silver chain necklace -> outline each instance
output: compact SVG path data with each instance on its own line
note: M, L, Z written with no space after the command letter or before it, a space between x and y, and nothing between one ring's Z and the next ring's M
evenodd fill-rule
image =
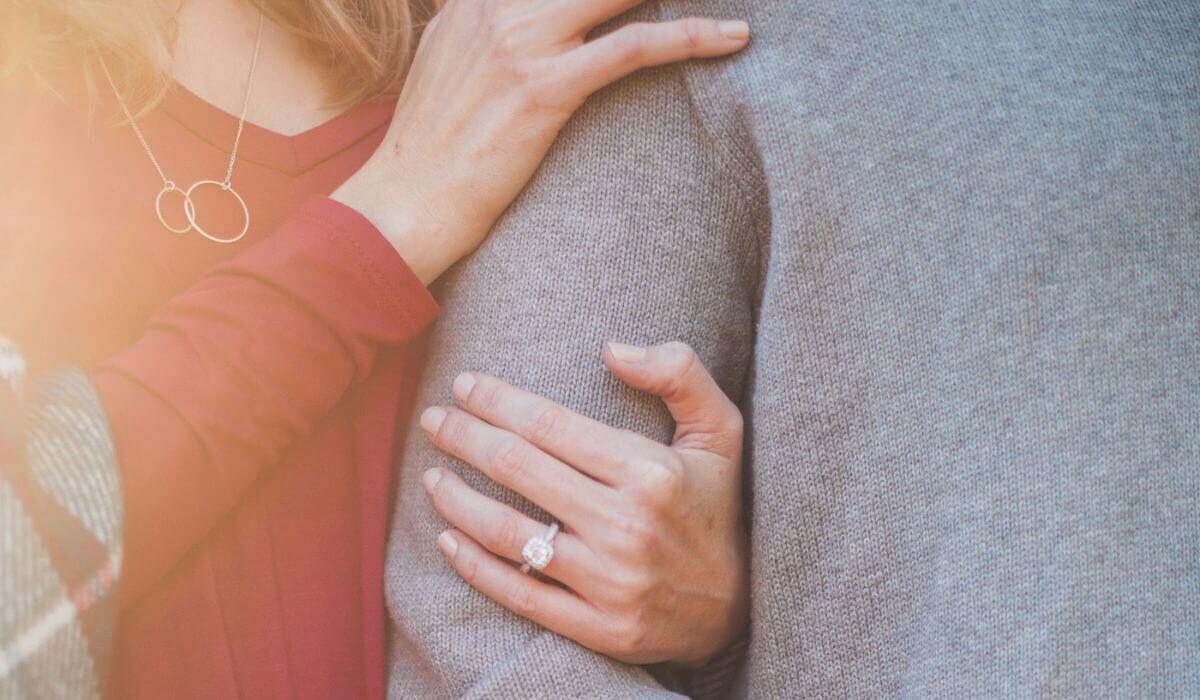
M219 244L231 244L243 239L250 227L250 214L245 201L233 187L231 182L246 118L256 66L261 46L264 24L264 15L260 12L255 50L250 66L243 106L224 179L219 181L205 179L197 181L185 190L181 189L166 175L118 90L106 63L101 55L100 64L118 102L140 143L163 182L163 186L155 198L155 210L159 220L168 231L182 235L194 230L206 239ZM239 233L229 238L220 238L203 229L197 221L196 207L191 196L196 190L206 186L215 186L232 195L243 211L244 223ZM164 196L176 192L180 193L183 198L183 209L189 226L181 228L172 227L163 216L162 208Z

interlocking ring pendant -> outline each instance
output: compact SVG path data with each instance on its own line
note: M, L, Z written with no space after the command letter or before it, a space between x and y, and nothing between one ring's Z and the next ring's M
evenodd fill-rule
M190 186L185 194L185 213L192 228L198 233L209 240L219 244L231 244L241 240L247 233L250 222L250 218L248 208L244 200L228 182L219 182L211 180L201 180ZM206 231L197 223L195 206L191 198L192 192L205 185L216 186L229 193L233 196L242 209L244 222L240 232L232 238L219 238Z
M185 212L186 208L187 195L175 185L174 181L167 181L156 197L155 203L155 207L157 215L164 228L173 233L181 235L190 231L192 227L190 224L182 229L173 227L169 224L163 215L162 206L163 197L172 192L179 192L185 199Z
M185 191L177 187L173 181L167 181L156 197L155 204L156 212L161 224L170 232L182 235L193 230L210 241L220 244L233 244L243 239L249 229L250 219L248 208L243 198L229 183L210 180L201 180L193 184ZM215 186L232 195L243 211L243 225L239 233L229 238L220 238L203 229L198 223L196 207L191 195L202 186ZM162 207L163 197L173 192L180 192L183 197L183 206L188 226L181 228L171 226L163 215Z

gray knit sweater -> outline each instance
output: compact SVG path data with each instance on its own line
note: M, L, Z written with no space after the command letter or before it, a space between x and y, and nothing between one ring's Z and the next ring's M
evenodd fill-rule
M679 338L693 344L748 416L747 491L753 511L753 633L737 693L750 696L1200 696L1200 4L1194 2L861 2L725 0L705 3L663 2L644 11L677 17L689 11L748 18L756 35L751 49L736 59L643 75L595 99L573 122L537 179L480 252L449 276L419 405L448 401L450 380L462 369L489 371L609 423L666 439L672 426L660 406L613 381L598 362L602 341L656 342ZM606 660L504 612L460 582L433 543L443 525L427 503L417 477L432 465L454 468L478 488L541 514L428 446L413 429L402 454L385 588L391 618L390 689L396 697L620 697L668 694L646 671Z

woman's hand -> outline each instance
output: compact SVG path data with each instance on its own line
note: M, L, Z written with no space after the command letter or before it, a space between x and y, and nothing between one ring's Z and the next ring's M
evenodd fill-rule
M638 4L640 0L449 0L424 31L389 131L375 155L332 196L365 214L391 242L426 284L476 247L528 182L564 124L590 94L640 68L732 53L747 45L749 30L745 23L695 19L655 24L633 24L587 43L584 38L593 28Z
M742 438L742 417L687 345L673 343L645 349L609 343L602 358L611 371L630 386L662 397L678 425L671 447L627 431L614 429L482 374L466 373L454 380L453 393L462 408L431 407L421 417L421 426L440 449L467 462L501 484L527 497L560 521L565 529L553 541L555 555L542 573L564 585L567 589L522 573L505 560L521 562L524 543L545 533L547 526L476 492L453 473L435 468L422 476L434 508L455 528L439 535L438 543L458 573L472 586L511 610L599 652L630 663L675 662L697 666L733 642L745 627L748 611L746 536L741 525L740 465Z

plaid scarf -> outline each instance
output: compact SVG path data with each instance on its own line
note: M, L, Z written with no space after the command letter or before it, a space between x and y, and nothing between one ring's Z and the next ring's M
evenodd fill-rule
M110 652L115 610L115 587L121 564L122 503L112 444L99 400L85 374L77 370L62 371L30 382L25 379L25 364L14 346L0 337L0 698L97 697L102 694Z

